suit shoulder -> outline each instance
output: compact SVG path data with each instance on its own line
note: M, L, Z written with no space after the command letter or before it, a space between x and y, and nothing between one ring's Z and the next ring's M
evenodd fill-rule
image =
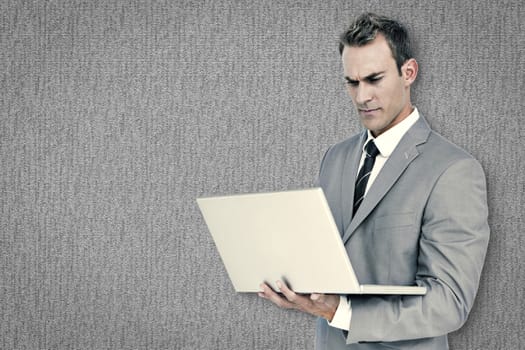
M344 140L333 145L327 150L327 154L331 154L332 156L341 154L341 153L345 154L350 150L356 148L354 147L359 147L360 143L363 138L363 133L358 133Z
M458 163L466 164L467 163L475 163L476 168L481 168L481 164L468 152L433 130L430 133L427 141L422 148L418 147L422 160L430 169L434 169L438 172L442 172Z
M320 174L322 174L327 172L331 174L340 172L340 171L346 162L347 158L360 146L363 139L363 133L360 133L333 145L326 151L321 161Z

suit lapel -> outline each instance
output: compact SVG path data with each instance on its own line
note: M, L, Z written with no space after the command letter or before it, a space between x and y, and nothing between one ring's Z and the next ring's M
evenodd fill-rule
M343 228L346 228L352 217L353 200L355 188L355 180L357 176L358 169L363 146L367 138L367 132L364 131L356 144L351 146L351 150L346 157L343 173L342 184L341 208L343 208Z
M403 137L379 173L366 195L360 207L355 216L345 227L343 238L343 242L346 243L356 229L371 212L390 189L408 166L419 154L416 146L423 143L427 140L430 129L424 118L420 116L419 120L411 127ZM351 216L354 187L352 180L351 191L350 204L342 207L347 209L348 215ZM356 178L357 170L351 172L352 179ZM357 163L360 163L358 157Z

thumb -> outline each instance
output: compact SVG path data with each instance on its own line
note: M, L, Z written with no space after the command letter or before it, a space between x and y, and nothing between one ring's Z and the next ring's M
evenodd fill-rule
M322 294L314 293L310 295L310 299L313 301L317 302L321 302L322 300Z

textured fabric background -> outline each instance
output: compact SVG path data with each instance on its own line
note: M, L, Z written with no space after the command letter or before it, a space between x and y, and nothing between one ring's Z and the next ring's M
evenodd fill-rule
M345 94L337 45L338 35L356 15L367 9L390 15L408 23L416 41L420 72L413 100L435 129L473 154L485 167L488 183L492 235L478 297L468 323L450 337L451 349L523 349L524 299L524 134L525 10L521 1L303 1L0 1L0 349L313 349L314 318L280 310L252 295L235 294L195 203L196 196L311 187L326 147L360 130L350 99Z

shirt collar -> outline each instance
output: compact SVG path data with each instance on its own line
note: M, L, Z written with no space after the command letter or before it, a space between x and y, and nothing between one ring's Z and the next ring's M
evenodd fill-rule
M396 147L405 133L409 130L411 126L415 124L419 117L418 109L415 107L411 114L399 123L394 126L380 135L376 138L374 138L369 129L367 132L368 137L363 147L364 152L364 147L369 140L373 139L376 146L380 152L380 156L385 157L389 157Z

